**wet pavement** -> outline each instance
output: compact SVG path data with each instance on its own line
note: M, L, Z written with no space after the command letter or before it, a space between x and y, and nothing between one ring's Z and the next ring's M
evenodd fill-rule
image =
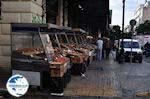
M150 92L150 56L149 58L145 58L141 64L139 63L134 63L130 64L130 63L119 64L111 58L109 60L107 59L100 61L102 62L95 61L88 67L84 77L80 76L72 76L72 80L71 81L67 86L64 92L64 96L62 97L52 97L47 91L44 95L41 91L39 95L38 92L35 92L31 94L29 94L19 99L22 99L69 99L116 99L120 99L119 96L120 97L125 97L121 99L140 99L138 98L134 98L136 93L145 92ZM2 84L0 81L0 85L1 89L6 84ZM150 97L142 97L142 99L150 99ZM132 97L133 98L128 98L128 97Z
M99 96L124 97L132 97L136 96L137 93L146 92L150 92L150 58L144 58L143 63L130 63L126 62L123 64L119 64L111 58L108 60L104 60L100 62L94 61L85 74L86 75L85 79L84 77L79 77L73 76L71 81L65 90L64 93L65 96Z
M115 83L116 83L115 74L112 70L112 68L110 66L110 62L106 61L108 60L104 60L100 62L96 61L94 61L91 66L89 66L86 73L85 72L85 77L79 76L81 77L73 76L71 81L68 85L64 92L64 96L110 96L112 97L117 96L116 88Z
M115 74L117 75L120 85L120 87L122 94L121 96L125 97L126 96L134 96L138 93L143 92L150 92L150 63L149 59L144 59L143 63L142 64L138 63L134 63L130 64L131 63L126 63L122 65L116 65L114 66Z

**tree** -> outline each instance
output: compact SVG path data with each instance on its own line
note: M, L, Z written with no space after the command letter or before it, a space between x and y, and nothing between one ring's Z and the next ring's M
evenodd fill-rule
M139 33L146 34L150 34L150 20L146 20L145 22L139 25L136 29L137 34L141 34Z
M111 39L113 40L120 39L121 35L121 33L120 26L118 25L114 25L112 29L110 31L110 36L109 34L110 38Z

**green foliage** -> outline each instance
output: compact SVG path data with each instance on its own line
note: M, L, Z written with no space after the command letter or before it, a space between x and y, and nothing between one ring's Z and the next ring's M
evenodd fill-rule
M109 38L112 40L115 40L122 39L122 37L125 38L131 38L132 34L131 32L127 33L123 33L123 35L120 29L120 26L116 25L112 27L114 28L110 30Z
M146 34L150 34L150 20L146 20L144 23L139 25L136 29L137 33L140 34L138 33Z
M120 38L121 37L121 33L120 26L118 25L114 25L112 29L111 28L109 36L111 40L115 40Z

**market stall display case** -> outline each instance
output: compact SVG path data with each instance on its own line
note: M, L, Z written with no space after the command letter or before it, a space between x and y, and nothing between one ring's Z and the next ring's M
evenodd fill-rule
M87 50L80 47L78 40L76 37L76 33L75 35L74 31L69 31L71 32L66 32L69 43L68 42L67 46L76 52L70 54L73 55L71 57L71 61L73 65L72 68L72 73L75 74L84 74L86 72L87 64L86 65L88 57L87 52Z
M12 71L12 75L17 74L19 74L25 76L31 86L39 86L42 88L49 88L51 93L55 93L62 94L64 89L69 81L70 77L71 77L68 73L68 69L70 66L70 60L62 55L63 54L59 53L53 48L52 43L49 37L49 34L52 33L63 31L63 28L56 25L50 24L40 24L20 23L14 23L10 25L12 26L11 40L11 48L12 52L11 59Z
M65 56L69 57L71 61L71 70L72 74L75 74L80 75L84 73L85 73L85 59L86 55L81 52L76 48L78 47L73 45L75 44L70 43L70 39L71 40L73 39L68 38L67 33L71 33L73 32L71 28L68 28L64 27L64 31L63 32L59 32L58 34L58 32L53 34L49 34L51 41L52 39L52 44L54 45L56 50L60 50L58 51L60 52Z
M89 44L86 39L86 35L87 37L86 33L87 32L82 29L78 28L74 28L73 31L75 32L75 36L81 49L84 49L83 52L84 50L84 53L86 48L86 53L89 57L87 63L88 65L92 63L91 62L93 61L93 58L95 55L96 46L92 44Z

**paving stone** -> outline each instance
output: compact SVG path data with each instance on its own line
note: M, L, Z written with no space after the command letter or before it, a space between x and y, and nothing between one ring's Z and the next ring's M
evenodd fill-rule
M108 69L110 65L110 64L106 62L106 61L100 62L96 62L98 61L92 63L92 64L88 69L86 73L86 78L80 77L74 77L73 75L72 80L71 82L70 82L68 86L70 88L66 88L66 90L64 92L65 95L70 96L70 93L66 93L69 92L71 90L73 90L77 92L76 95L79 96L117 96L116 91L114 84L114 81L112 76L115 76L113 75L112 74L110 70L108 70ZM106 64L107 63L107 64L106 66L102 64ZM102 71L102 67L103 69L105 71Z

